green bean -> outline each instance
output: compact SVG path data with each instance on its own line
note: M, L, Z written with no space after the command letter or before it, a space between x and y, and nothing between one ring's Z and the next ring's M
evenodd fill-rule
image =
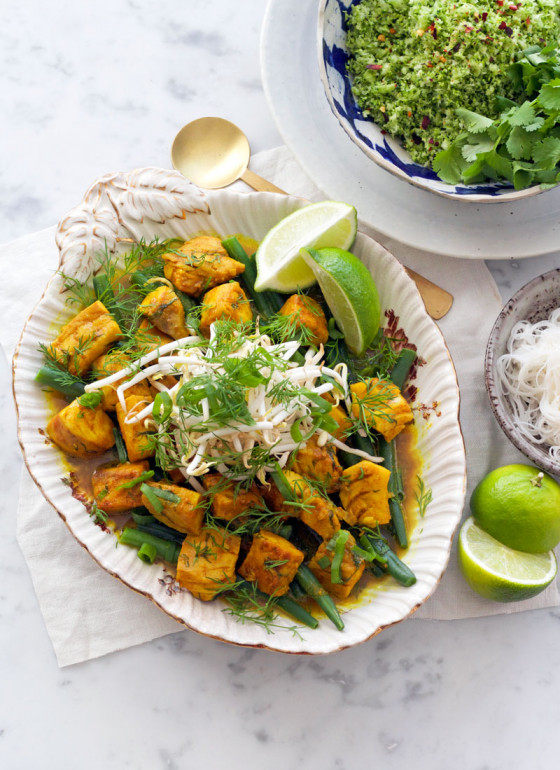
M115 447L117 452L119 463L124 463L128 462L128 456L125 444L120 429L114 426L113 431L115 442Z
M132 284L137 286L141 288L147 283L152 276L140 270L138 270L131 274L130 280Z
M301 600L308 597L305 591L301 587L297 580L294 579L290 585L290 591L292 595L295 600Z
M411 368L417 356L416 351L408 348L403 348L399 353L396 361L389 375L392 382L401 390L403 389L405 383L408 378Z
M296 574L296 578L301 587L310 597L314 599L338 630L342 631L344 628L344 624L333 600L307 566L302 564L298 569Z
M384 459L386 468L390 471L390 475L388 485L388 490L390 494L389 501L389 507L397 541L402 548L408 548L408 539L403 509L401 504L404 497L404 493L402 486L400 472L397 465L397 458L396 447L394 441L388 442L383 439L380 442L380 454Z
M141 530L125 527L119 537L119 543L140 549L145 543L156 550L158 556L169 563L176 563L179 557L181 546L177 543L165 540Z
M416 577L412 571L392 550L384 539L367 536L367 538L376 552L387 560L387 572L400 583L408 588L416 582Z
M40 384L58 391L71 398L77 398L84 394L85 390L85 382L67 372L49 365L44 365L38 371L35 377L35 381Z
M114 300L114 295L111 289L111 283L106 275L103 274L93 277L93 286L96 298L98 300L105 304L108 301Z
M245 268L241 278L256 307L259 312L265 319L277 313L284 304L283 298L275 292L271 291L258 292L255 288L255 283L257 276L257 270L254 260L248 256L238 239L233 236L222 241L222 244L231 258L243 264Z
M276 598L276 603L286 613L299 622L313 629L318 628L318 620L314 617L303 607L296 601L287 595L285 594Z
M195 299L184 292L180 290L176 287L174 287L174 291L181 303L183 307L186 316L190 315L189 314L197 304Z
M170 542L181 544L185 538L185 534L171 528L153 517L152 521L137 522L136 528L140 531L160 538Z

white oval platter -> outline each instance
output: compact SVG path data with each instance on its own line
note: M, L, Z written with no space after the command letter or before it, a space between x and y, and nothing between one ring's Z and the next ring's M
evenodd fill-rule
M371 238L359 233L353 250L370 269L378 287L384 309L395 312L399 324L425 360L414 383L418 389L414 407L437 404L438 415L423 419L421 410L417 412L418 449L423 458L423 478L434 499L411 534L411 545L403 558L417 575L417 583L409 589L388 581L367 589L344 615L345 631L339 632L324 618L315 632L304 628L297 636L286 629L293 624L280 618L283 627L270 634L256 624L240 624L226 612L221 601L203 603L184 591L167 593L161 582L162 564L149 566L137 558L135 549L116 545L115 536L96 526L62 480L69 472L60 451L45 440L44 430L50 415L48 400L33 379L43 360L37 343L50 341L72 312L65 304L62 278L57 274L51 279L43 296L27 322L14 357L14 391L18 416L18 433L25 461L37 485L77 540L106 571L146 597L179 622L204 635L232 643L292 653L324 654L359 644L414 612L435 590L448 562L452 538L462 513L466 482L464 445L459 424L459 393L454 367L440 330L426 313L416 287L397 260ZM116 253L130 248L131 240L189 236L204 231L226 236L240 232L258 240L280 219L308 202L301 199L269 193L204 192L190 184L178 172L149 168L106 175L89 188L82 203L61 220L56 235L64 271L86 281L93 270L91 255L104 248Z

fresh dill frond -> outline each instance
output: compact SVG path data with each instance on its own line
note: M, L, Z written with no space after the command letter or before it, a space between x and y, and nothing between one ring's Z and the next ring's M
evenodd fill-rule
M418 512L420 517L423 518L426 512L428 506L432 501L433 496L432 489L425 486L425 483L420 475L417 475L418 488L415 492L415 496L418 506Z
M222 611L228 614L241 624L254 623L260 626L270 635L274 633L275 629L289 630L298 639L302 638L297 625L287 627L278 621L278 614L276 610L277 602L275 597L263 594L257 589L256 584L243 581L238 582L225 586L221 594L227 605Z

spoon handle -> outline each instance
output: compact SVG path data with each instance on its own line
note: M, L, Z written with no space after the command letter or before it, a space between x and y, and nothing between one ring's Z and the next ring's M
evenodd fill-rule
M283 194L287 194L286 192L258 175L247 168L240 177L247 184L255 190L263 192L271 192Z
M452 306L453 301L453 297L449 292L433 283L421 275L409 268L405 267L406 272L415 283L422 297L427 312L433 319L438 320L445 316Z

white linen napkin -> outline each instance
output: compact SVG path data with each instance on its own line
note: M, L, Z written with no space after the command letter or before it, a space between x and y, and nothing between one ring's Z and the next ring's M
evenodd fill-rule
M24 468L19 501L17 538L28 565L46 625L60 666L66 666L182 630L181 626L149 602L104 572L72 537L59 517L44 499ZM451 311L439 323L456 366L461 392L461 423L466 446L469 481L465 517L468 513L468 498L477 481L491 469L505 463L525 460L506 440L491 414L483 379L483 359L487 338L502 304L497 288L483 261L448 258L421 253L362 227L391 251L403 263L449 290L456 297ZM26 319L41 296L47 281L59 263L52 227L2 246L5 264L18 265L18 270L4 271L4 293L11 298L8 312L0 325L0 341L7 355L11 357ZM435 593L413 617L444 620L513 612L560 605L560 596L556 584L532 600L506 605L489 602L475 595L460 576L453 551L449 565ZM314 201L325 197L308 178L286 148L277 148L257 154L251 164L253 170L288 192Z

